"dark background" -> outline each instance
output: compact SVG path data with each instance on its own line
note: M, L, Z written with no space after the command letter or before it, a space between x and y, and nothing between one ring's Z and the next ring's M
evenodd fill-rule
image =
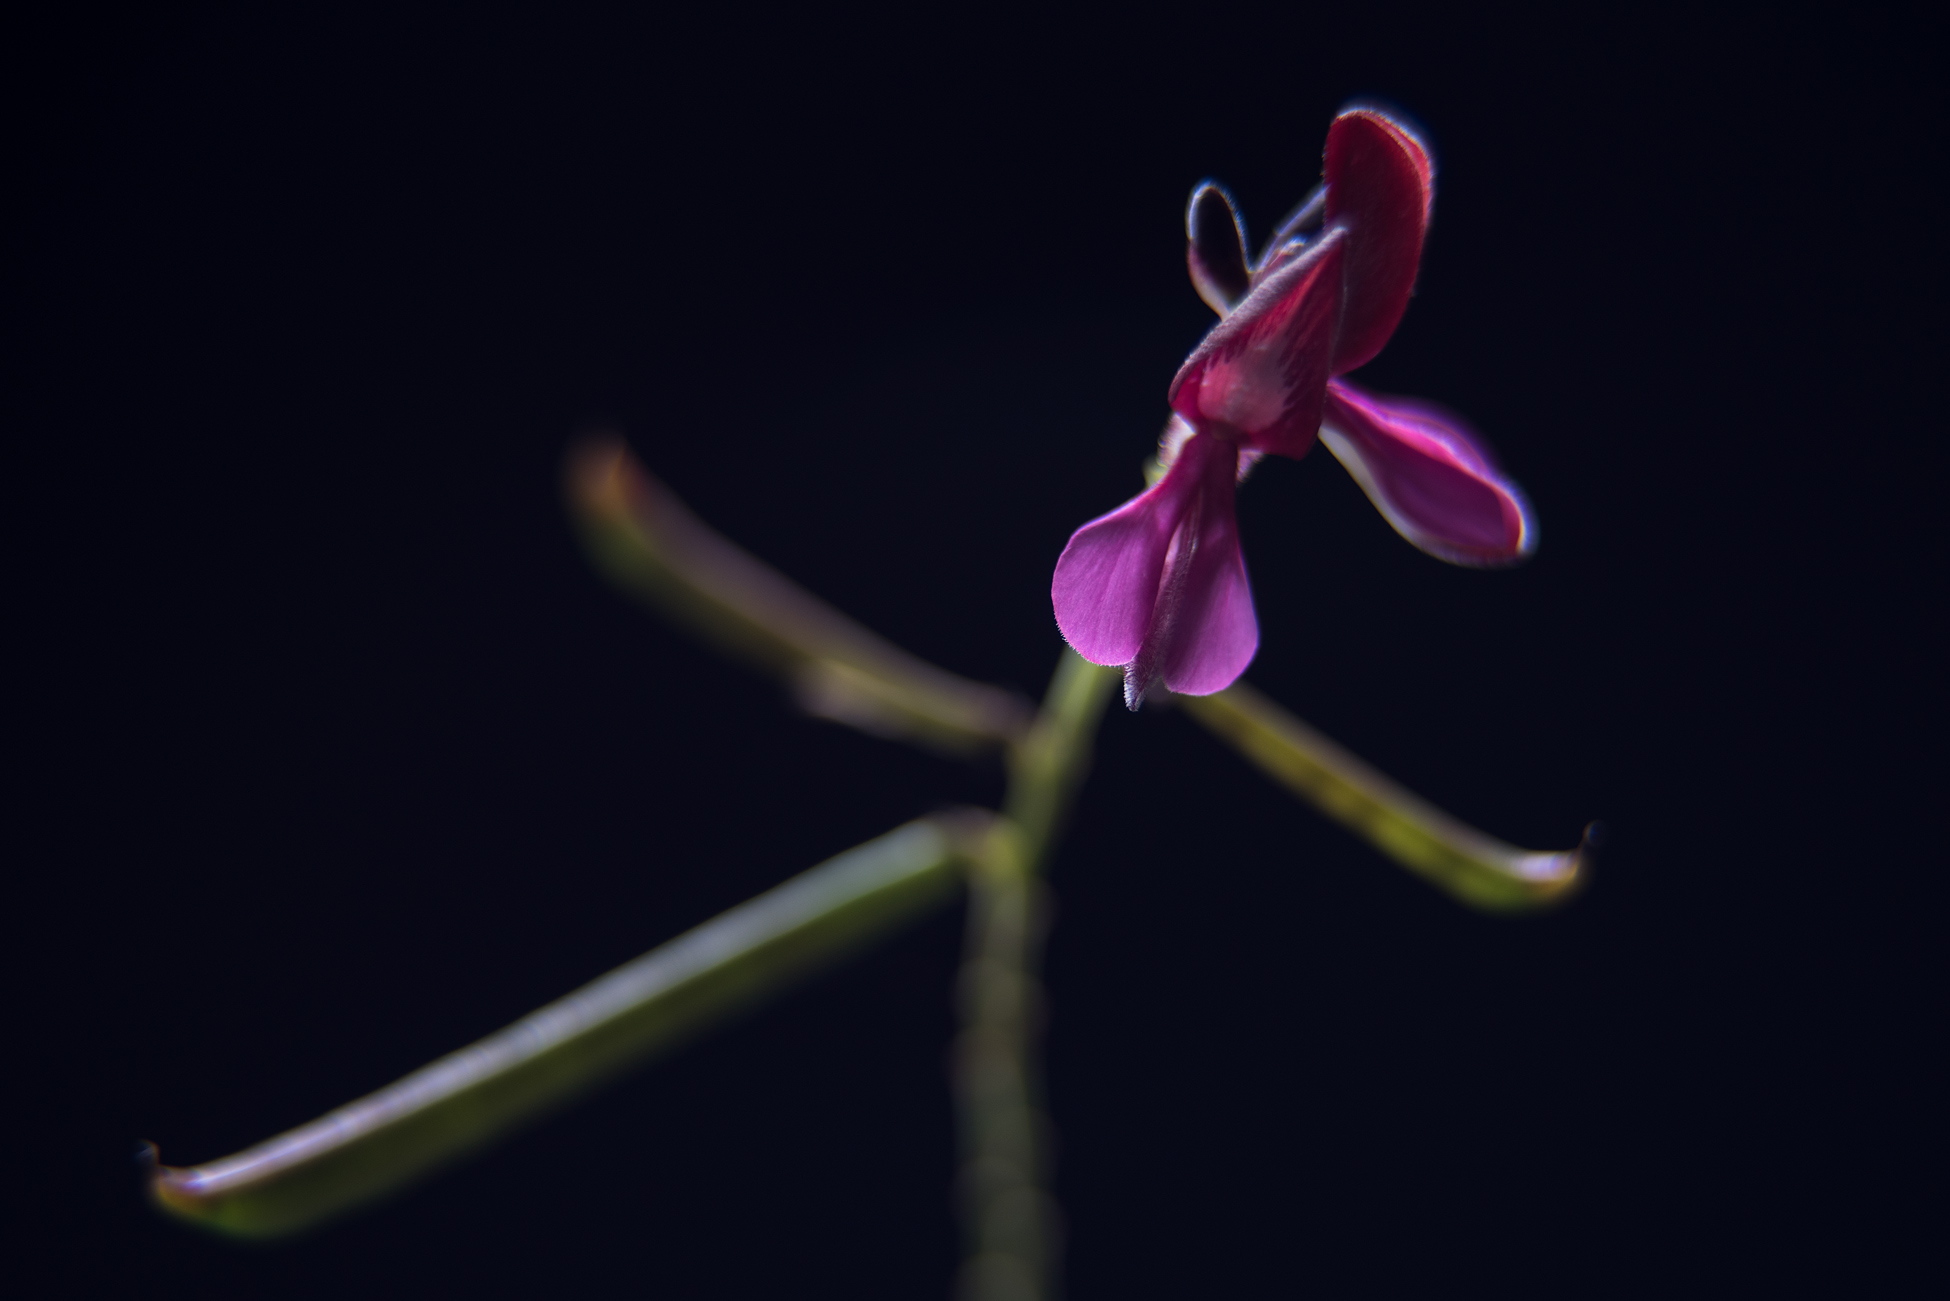
M1073 1297L1501 1292L1591 1295L1901 1276L1922 1241L1933 949L1941 932L1933 702L1941 405L1941 54L1937 32L1892 10L1719 17L1625 10L1538 22L1348 6L1064 17L999 9L773 16L729 4L618 21L480 8L441 16L200 8L137 20L85 9L7 40L10 699L9 961L8 1268L45 1294L944 1296L957 1259L945 1062L959 914L935 922L387 1207L290 1246L244 1249L162 1222L137 1195L136 1139L185 1164L225 1154L387 1082L828 855L943 802L996 800L1000 777L797 717L775 686L728 665L606 587L578 554L558 498L560 457L576 432L608 423L710 522L871 626L950 669L1038 693L1058 654L1047 577L1069 531L1134 492L1174 368L1211 320L1182 269L1182 201L1202 176L1226 179L1261 233L1314 182L1328 118L1351 95L1383 95L1423 123L1439 157L1439 200L1416 303L1365 383L1443 401L1482 427L1540 511L1542 550L1511 573L1449 569L1402 543L1327 455L1263 465L1240 500L1263 637L1250 680L1434 801L1514 843L1564 848L1596 817L1612 835L1593 890L1545 920L1485 919L1422 887L1169 710L1112 716L1055 875L1049 1063Z

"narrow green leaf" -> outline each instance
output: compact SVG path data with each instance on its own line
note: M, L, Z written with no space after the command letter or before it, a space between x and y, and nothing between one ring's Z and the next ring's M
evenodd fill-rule
M591 556L613 581L756 667L786 679L807 711L863 730L958 754L1016 742L1031 724L1030 704L1011 692L958 677L910 655L851 620L710 529L638 464L619 440L590 441L571 452L566 479L568 500Z
M1463 902L1486 911L1524 911L1563 901L1587 879L1594 840L1590 827L1578 849L1558 853L1522 851L1471 828L1412 794L1241 681L1214 696L1173 698L1198 721L1233 746L1266 773L1397 861Z
M191 1168L157 1167L149 1184L154 1200L168 1213L227 1234L255 1238L291 1234L401 1189L447 1161L474 1150L875 938L879 938L952 897L969 853L990 833L991 815L970 811L908 824L826 862L686 933L496 1033L312 1122L228 1158Z

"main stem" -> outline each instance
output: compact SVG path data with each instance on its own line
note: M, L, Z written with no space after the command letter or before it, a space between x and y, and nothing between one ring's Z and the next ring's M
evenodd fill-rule
M1048 910L1042 871L1069 804L1088 767L1092 736L1118 675L1065 651L1033 729L1012 749L1004 810L971 872L966 955L958 986L964 1027L956 1046L955 1088L964 1158L958 1189L966 1238L966 1259L959 1284L962 1301L1041 1301L1057 1293L1060 1224L1049 1183L1037 1046L1042 1020L1041 962Z

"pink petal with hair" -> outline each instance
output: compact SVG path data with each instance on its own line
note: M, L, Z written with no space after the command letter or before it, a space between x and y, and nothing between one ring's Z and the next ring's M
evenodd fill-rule
M1208 695L1231 685L1250 663L1258 647L1257 621L1241 548L1234 506L1234 474L1223 463L1207 478L1198 515L1198 537L1172 641L1163 659L1163 681L1171 691L1189 695Z
M1246 299L1207 334L1176 375L1168 394L1173 409L1197 429L1211 431L1251 449L1298 458L1311 448L1319 420L1335 323L1340 311L1341 262L1345 237L1341 231L1332 231L1254 287Z
M1392 526L1419 549L1456 564L1491 567L1517 561L1535 549L1538 534L1533 516L1518 487L1498 471L1483 444L1458 418L1430 404L1381 398L1337 379L1328 386L1320 438L1351 473Z
M1412 291L1433 202L1434 165L1427 149L1406 125L1374 109L1354 109L1339 114L1330 128L1325 154L1326 224L1347 230L1349 237L1343 264L1345 309L1334 345L1331 372L1337 376L1367 363L1382 349L1401 319Z
M1058 561L1052 583L1052 599L1060 632L1080 656L1099 665L1124 665L1135 659L1151 625L1165 559L1172 537L1198 490L1201 456L1181 455L1164 478L1136 498L1076 530Z

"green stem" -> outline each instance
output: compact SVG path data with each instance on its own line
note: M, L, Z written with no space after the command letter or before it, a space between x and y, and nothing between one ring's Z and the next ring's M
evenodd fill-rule
M496 1033L339 1110L228 1158L191 1168L157 1167L149 1184L155 1201L170 1214L230 1235L257 1238L293 1234L401 1189L453 1158L486 1145L613 1076L951 899L967 861L986 852L993 815L970 811L915 821L828 861L678 937Z
M1068 807L1087 770L1093 734L1119 674L1087 663L1066 650L1034 727L1012 752L1005 815L992 828L985 850L971 864L967 946L959 986L964 1028L956 1043L955 1088L964 1159L959 1185L967 1252L959 1286L964 1301L1036 1300L1055 1294L1060 1233L1056 1206L1048 1190L1050 1173L1037 1046L1042 1020L1041 964L1047 917L1047 893L1040 876Z
M1087 772L1092 740L1114 684L1120 680L1119 670L1094 665L1065 649L1034 725L1010 752L1010 780L1002 812L1019 828L1027 872L1039 872L1075 793Z

